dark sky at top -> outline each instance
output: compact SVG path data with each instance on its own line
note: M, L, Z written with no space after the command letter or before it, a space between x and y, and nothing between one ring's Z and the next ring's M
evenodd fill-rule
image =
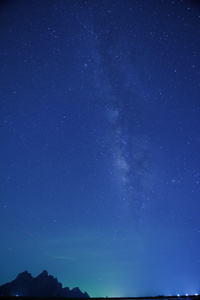
M176 0L108 0L102 1L56 0L2 1L0 7L0 139L1 143L0 154L0 223L0 284L13 280L19 272L27 270L35 276L45 269L65 285L71 287L78 286L92 296L133 296L200 292L200 73L200 8L198 1Z

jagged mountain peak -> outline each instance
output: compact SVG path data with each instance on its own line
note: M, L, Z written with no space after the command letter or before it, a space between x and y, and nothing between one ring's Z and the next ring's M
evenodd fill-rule
M31 279L32 277L33 276L29 273L27 273L29 272L25 270L24 272L19 273L16 279L21 279L19 280L27 279Z
M48 278L49 277L48 272L45 270L44 270L36 277L37 279Z
M40 275L44 277L48 277L48 273L47 270L43 270L41 274Z
M55 278L51 275L48 275L48 273L45 269L44 271L34 278L28 271L24 271L17 276L15 280L0 286L0 296L11 296L18 295L32 297L70 297L89 298L89 296L86 292L82 293L79 288L75 288L71 290L68 288L62 288L62 284L58 282L57 278Z

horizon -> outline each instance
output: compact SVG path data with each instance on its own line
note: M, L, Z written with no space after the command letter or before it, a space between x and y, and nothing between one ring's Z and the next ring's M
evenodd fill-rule
M193 294L186 294L168 295L156 295L150 296L146 295L140 296L129 296L125 297L121 296L114 296L110 297L106 296L96 297L95 296L91 297L89 295L89 298L94 299L166 299L164 298L173 299L171 298L176 299L199 299L200 297L200 295L197 293ZM33 275L26 270L17 275L17 277L13 280L11 282L16 280L20 274L26 273L29 274L34 279L40 276L45 273L49 277L53 277L59 283L61 283L63 289L66 288L70 288L66 286L63 286L61 282L59 282L57 278L51 274L49 274L47 270L44 270L36 276L34 277L32 276ZM7 297L21 297L18 295L14 295L16 296L5 296ZM71 298L77 299L83 299L85 298L73 297ZM21 296L22 298L24 297L29 298L32 296ZM87 293L87 291L82 291L80 291L84 293L85 292ZM63 298L69 298L71 297L60 297ZM5 297L3 296L1 296L0 294L0 297ZM74 288L73 286L72 290Z
M187 300L194 299L199 299L200 297L199 295L182 295L166 296L162 296L158 295L160 296L152 296L136 297L132 296L134 297L90 297L90 299L189 299ZM12 296L1 296L0 294L0 298L6 298L13 299L11 298L24 299L33 299L33 297L25 296L18 296L20 295ZM60 299L58 298L64 299L68 299L71 297L51 297L51 299ZM77 299L86 299L84 298L72 297L70 298ZM42 298L46 299L46 297L38 297L38 299L42 299ZM34 299L37 299L37 297L34 297Z

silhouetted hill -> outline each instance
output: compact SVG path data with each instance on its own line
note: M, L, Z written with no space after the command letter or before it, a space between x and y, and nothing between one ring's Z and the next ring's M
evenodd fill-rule
M58 282L57 278L47 274L49 273L45 270L40 274L34 278L31 274L26 271L23 272L18 275L15 280L0 286L0 296L12 296L19 295L17 296L36 297L64 297L89 298L89 296L86 292L82 293L78 287L74 288L71 291L68 287L62 288L62 284Z

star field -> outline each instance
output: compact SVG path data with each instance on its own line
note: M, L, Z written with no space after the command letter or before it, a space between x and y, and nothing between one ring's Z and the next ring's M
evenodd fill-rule
M34 277L45 269L66 286L72 287L77 286L91 296L143 296L200 293L200 223L199 219L200 173L200 69L199 39L200 31L200 8L198 1L134 0L85 1L77 0L19 1L1 1L0 8L0 70L1 74L0 95L1 108L0 129L1 151L0 203L1 237L0 257L1 263L0 284L13 280L21 271L28 270Z

